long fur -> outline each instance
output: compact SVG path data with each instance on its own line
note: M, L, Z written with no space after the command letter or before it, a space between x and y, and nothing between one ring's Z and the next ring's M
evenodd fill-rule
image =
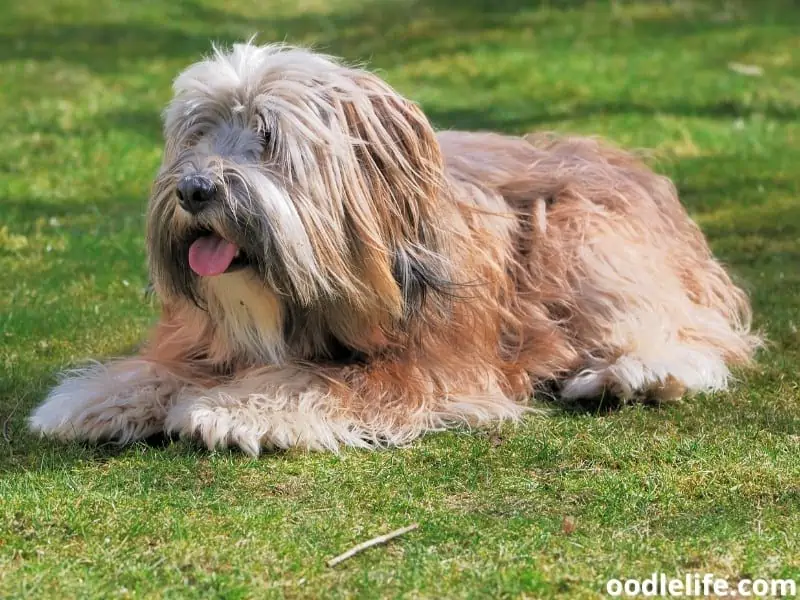
M342 444L359 447L405 444L423 433L462 423L473 425L523 416L537 386L547 383L571 399L611 393L625 399L643 396L670 398L694 391L725 389L730 365L747 364L760 340L751 333L749 301L712 255L703 236L679 202L674 186L629 154L593 139L536 135L520 138L487 133L435 132L420 109L374 75L300 48L241 44L192 65L175 80L175 96L165 113L166 149L148 209L147 238L151 275L162 306L162 319L139 356L68 375L29 419L33 430L64 439L113 439L124 443L161 431L199 438L209 447L234 445L253 455L265 448L337 449ZM250 260L246 268L213 277L199 277L188 267L188 246L199 231L211 231L236 244ZM199 174L213 180L219 193L207 209L193 216L176 202L176 184L186 174Z

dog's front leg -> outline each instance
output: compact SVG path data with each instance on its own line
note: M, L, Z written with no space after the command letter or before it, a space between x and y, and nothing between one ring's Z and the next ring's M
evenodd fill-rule
M143 358L131 358L71 371L32 414L29 420L31 431L63 440L114 441L122 444L161 432L169 406L182 386L181 380L161 365Z
M471 372L444 382L441 373L434 374L400 361L396 364L337 370L306 366L262 368L239 374L227 383L209 388L185 387L167 414L165 430L182 436L201 439L209 448L235 446L255 457L262 448L279 449L294 447L311 450L336 450L342 446L367 448L402 445L429 431L436 431L455 423L478 425L499 419L517 419L526 412L526 408L506 395L492 372ZM445 388L440 390L434 381Z
M371 445L366 427L360 425L347 409L346 388L301 367L266 367L239 376L230 382L211 388L185 387L167 414L165 429L170 433L177 433L184 437L201 439L209 448L235 446L254 456L259 454L262 448L279 449L294 447L316 450L335 450L341 445L367 447Z

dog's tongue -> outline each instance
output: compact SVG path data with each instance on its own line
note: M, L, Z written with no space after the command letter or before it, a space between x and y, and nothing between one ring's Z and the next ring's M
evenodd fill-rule
M193 242L189 249L189 265L196 274L203 276L214 276L225 272L235 257L239 247L217 235L211 235L199 238Z

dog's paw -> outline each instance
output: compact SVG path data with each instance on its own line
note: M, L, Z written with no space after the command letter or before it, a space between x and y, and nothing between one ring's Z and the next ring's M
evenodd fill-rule
M226 406L215 405L201 400L177 405L166 416L165 431L169 434L178 434L184 438L200 439L210 451L218 448L237 447L247 454L254 457L260 455L266 433L258 423L246 418Z
M31 431L46 436L64 440L74 439L80 436L75 421L87 405L86 399L79 396L67 395L56 389L48 396L44 402L37 407L28 419L28 424Z
M647 361L633 355L624 355L610 363L599 363L583 370L566 380L561 389L561 396L570 399L598 397L606 393L625 401L642 400L670 401L679 399L688 392L721 390L725 388L728 372L723 360L717 355L691 348L682 347L663 358Z
M260 394L239 398L225 391L193 390L184 389L181 399L170 409L165 422L165 432L187 438L200 440L211 450L218 448L237 447L250 456L258 456L262 450L279 450L291 448L300 448L313 451L323 450L337 452L343 445L365 448L373 447L379 444L370 441L375 437L351 420L331 415L308 404L303 411L294 408L287 410L288 402Z
M91 441L106 440L125 443L162 432L168 400L177 390L167 382L154 378L151 371L145 369L136 373L110 370L102 365L74 373L53 389L44 402L34 410L28 421L30 431L61 440L86 440Z

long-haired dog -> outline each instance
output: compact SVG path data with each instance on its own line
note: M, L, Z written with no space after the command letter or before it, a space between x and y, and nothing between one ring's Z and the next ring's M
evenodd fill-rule
M148 263L163 315L139 356L70 372L29 419L32 430L63 439L112 439L122 443L163 432L201 438L209 448L233 445L255 456L263 448L335 449L342 445L365 447L403 444L424 433L460 423L473 424L520 417L537 387L545 384L567 398L600 396L672 398L690 391L724 389L731 365L748 363L759 339L751 333L747 295L734 285L679 202L673 185L626 153L586 138L510 137L488 133L435 132L420 109L373 74L309 51L285 46L241 44L191 66L174 81L175 95L165 113L166 145L162 167L153 186L147 218Z

